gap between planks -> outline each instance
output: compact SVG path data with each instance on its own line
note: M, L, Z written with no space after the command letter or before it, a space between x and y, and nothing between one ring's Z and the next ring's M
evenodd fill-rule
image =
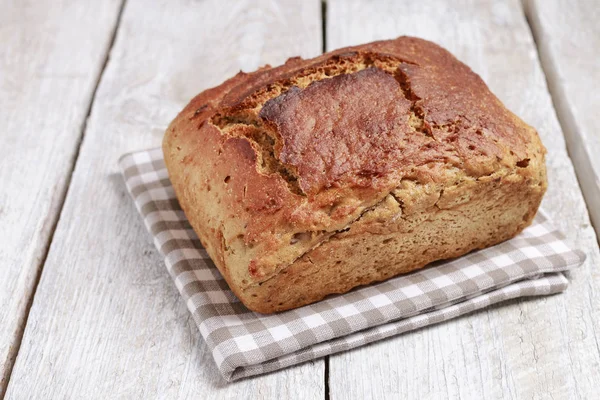
M328 355L324 357L324 396L325 400L330 400L329 379L329 367L330 359L329 355Z
M543 51L541 41L531 20L529 9L522 2L524 16L534 42L536 50L536 56L542 69L544 75L547 91L549 92L553 107L553 110L556 116L565 139L565 145L567 154L573 165L578 185L582 193L587 212L590 217L590 222L595 231L600 233L600 221L595 221L594 214L590 208L591 203L590 196L594 194L587 190L584 184L585 180L584 175L586 172L593 171L592 164L586 153L582 151L581 158L574 157L578 153L573 149L578 145L573 143L570 139L568 124L563 113L559 111L560 107L558 100L561 95L558 88L551 81L551 67L545 58L541 56L541 52ZM597 241L600 245L600 235L597 235Z
M95 81L94 86L86 112L86 115L79 130L79 136L76 145L76 150L69 164L69 171L64 188L60 194L58 209L51 222L50 234L43 248L42 255L38 266L31 293L27 301L24 320L18 330L17 335L9 360L3 379L4 384L0 388L0 400L4 400L7 389L9 385L13 369L20 350L25 329L27 325L31 308L49 252L57 226L62 214L66 197L71 183L75 166L78 160L87 125L95 99L99 84L103 75L109 60L110 56L121 21L125 4L128 0L122 0L119 9L115 23L111 33L109 44L106 49L103 62Z

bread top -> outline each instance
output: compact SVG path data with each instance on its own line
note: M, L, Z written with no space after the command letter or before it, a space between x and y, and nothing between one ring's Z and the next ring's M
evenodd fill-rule
M248 74L241 72L221 85L203 92L194 98L169 126L163 145L170 176L184 210L214 260L230 279L242 288L260 284L333 235L344 230L395 191L408 188L434 187L441 200L445 189L490 176L499 177L517 174L524 179L539 182L545 180L544 149L535 130L505 108L489 90L479 76L441 47L431 42L411 37L400 38L337 50L309 60L293 58L275 69L267 66ZM400 204L405 211L416 212L410 204Z

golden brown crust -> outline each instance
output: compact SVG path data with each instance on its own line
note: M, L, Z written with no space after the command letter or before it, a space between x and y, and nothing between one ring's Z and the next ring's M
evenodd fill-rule
M305 89L293 87L283 94L266 102L259 114L260 118L274 126L280 138L279 160L295 169L301 191L311 197L333 187L366 187L379 191L389 189L384 183L385 179L404 165L421 163L435 155L417 151L419 146L409 142L412 137L418 138L419 144L434 141L424 135L412 135L412 129L404 120L410 111L411 102L405 98L397 81L391 75L377 68L368 68L355 73L340 75L312 83Z
M506 109L476 74L439 46L420 39L404 37L334 51L311 60L291 59L281 67L265 67L251 74L242 73L194 98L169 126L163 144L166 164L178 199L206 249L238 297L251 309L268 312L295 307L317 300L330 293L339 292L417 268L437 259L456 255L509 238L531 221L546 188L544 149L535 130ZM378 258L386 252L364 244L379 240L386 236L388 247L403 252L429 245L438 248L421 256ZM459 223L461 228L452 234L452 252L437 242L445 234L439 230L438 217ZM365 259L359 258L333 265L331 255L346 252L356 246L372 249ZM476 215L483 207L508 216L501 224L486 217L469 227L467 215ZM419 221L423 243L415 244L409 221ZM377 273L361 267L366 259L379 260ZM311 283L311 279L326 282L341 273L348 277L326 285ZM490 231L485 235L474 235L474 228Z

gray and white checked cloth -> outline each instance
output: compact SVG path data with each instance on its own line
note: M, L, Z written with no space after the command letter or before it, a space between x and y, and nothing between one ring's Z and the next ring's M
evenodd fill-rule
M160 148L125 155L120 160L120 166L128 189L158 249L165 259L166 266L195 320L223 377L228 381L272 371L349 349L405 332L450 319L499 302L520 297L554 294L564 290L569 282L562 272L580 265L586 257L582 252L571 248L543 214L539 212L533 224L517 237L494 247L470 253L460 258L436 263L430 267L380 283L357 289L343 295L331 296L320 302L297 309L270 315L263 315L247 310L233 294L201 245L179 205L169 180Z

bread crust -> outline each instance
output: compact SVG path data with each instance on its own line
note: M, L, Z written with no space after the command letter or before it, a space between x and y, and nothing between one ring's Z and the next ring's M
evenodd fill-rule
M206 250L234 292L248 308L265 314L309 304L333 293L343 293L356 287L415 270L439 259L450 258L509 239L531 223L546 189L545 150L536 131L506 109L474 72L436 44L409 36L334 51L310 60L294 58L277 68L265 67L248 75L241 72L221 85L198 94L167 128L163 144L166 165L179 202Z

